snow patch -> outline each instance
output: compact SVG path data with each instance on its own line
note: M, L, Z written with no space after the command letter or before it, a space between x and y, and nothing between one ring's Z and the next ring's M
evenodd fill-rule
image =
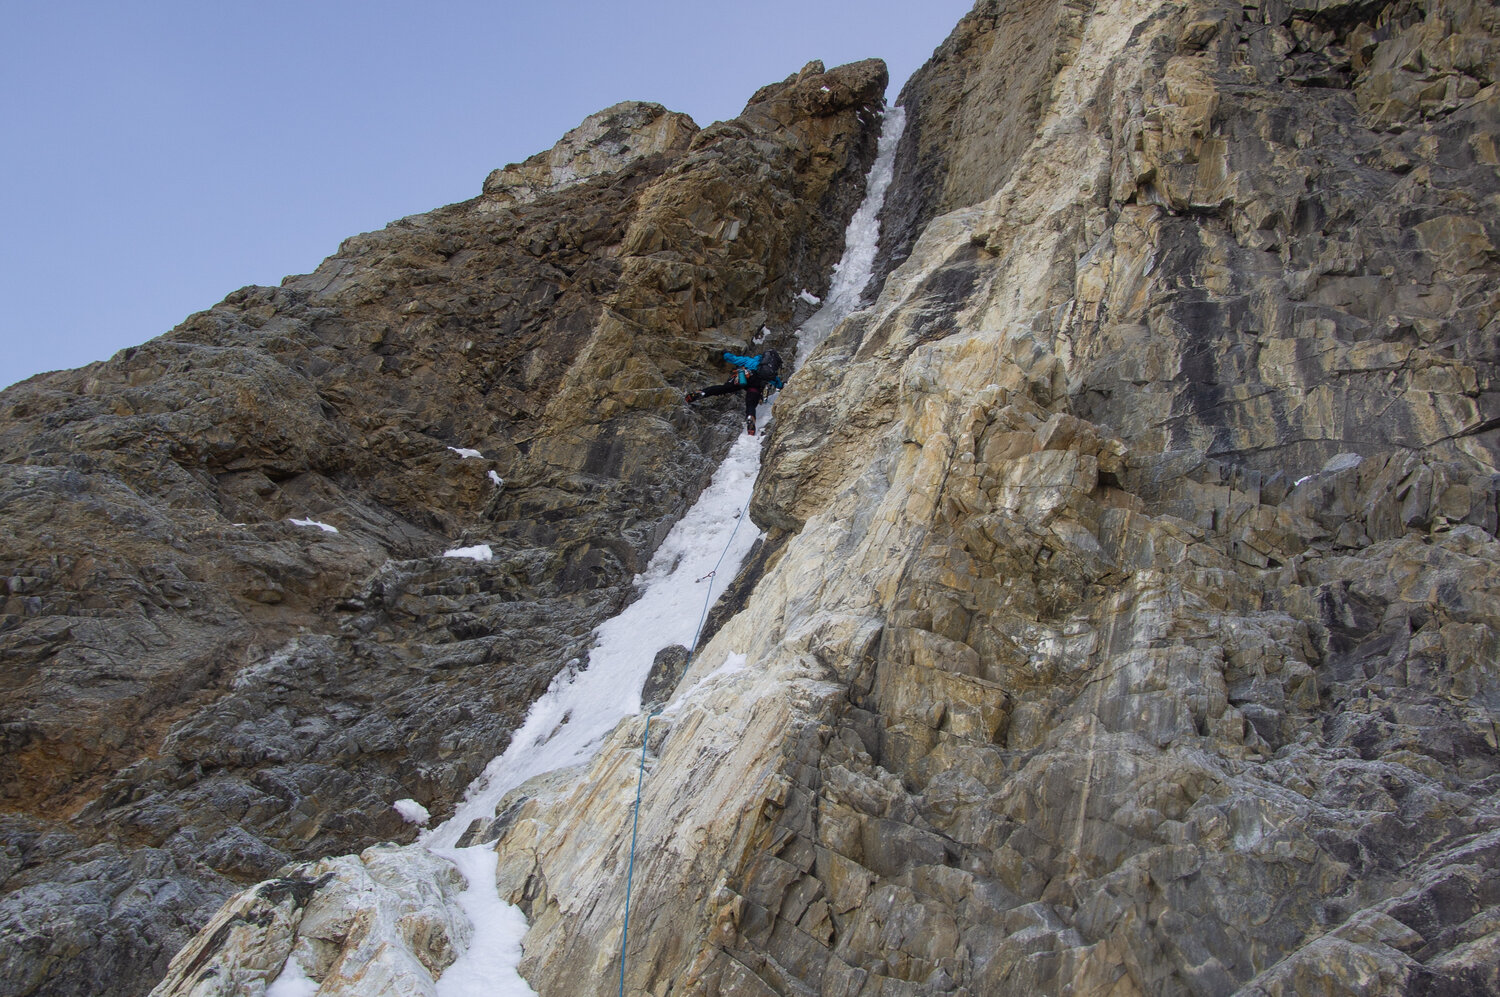
M453 862L467 881L468 887L457 899L473 928L473 936L465 952L443 972L436 985L436 997L536 997L535 992L519 974L518 966L522 956L522 941L527 929L527 922L520 909L500 900L496 886L497 855L492 847L481 845L465 848L434 849L435 853Z
M305 526L316 527L326 532L337 534L339 530L331 525L311 519L304 519L290 518L288 521L296 525Z
M430 813L423 805L410 798L394 801L393 807L406 822L426 827L430 819Z
M492 548L487 544L480 544L468 547L451 549L444 552L441 556L453 558L467 558L477 561L490 561L493 557Z
M465 448L460 448L449 446L448 449L456 453L462 458L482 458L483 456L481 452L477 450Z
M798 298L811 305L816 306L822 304L822 299L813 294L804 288L798 295Z
M308 976L294 954L288 957L281 972L265 991L265 997L313 997L320 985Z
M489 470L488 475L489 479L494 483L497 488L503 487L505 482L503 478L494 470Z

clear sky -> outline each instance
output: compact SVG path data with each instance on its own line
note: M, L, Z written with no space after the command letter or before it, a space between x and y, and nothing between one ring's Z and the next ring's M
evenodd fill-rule
M632 0L569 2L326 0L14 0L0 9L0 388L42 370L79 366L154 337L238 287L310 271L347 236L477 194L488 171L549 147L584 116L624 99L651 100L691 115L700 125L736 115L757 87L793 73L812 58L831 66L878 55L892 70L891 98L972 5L972 0L741 0Z

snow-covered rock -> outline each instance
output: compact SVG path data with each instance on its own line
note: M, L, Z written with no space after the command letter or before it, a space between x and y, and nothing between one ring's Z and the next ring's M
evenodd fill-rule
M493 556L492 548L487 544L479 544L466 547L455 548L444 551L442 556L449 558L464 558L482 562L491 560Z
M361 853L289 867L281 877L247 889L227 904L204 930L173 959L168 974L152 994L208 995L261 992L272 983L294 994L304 978L315 982L324 994L381 994L397 997L437 997L436 979L467 945L472 930L456 899L467 884L452 862L420 849L378 845Z
M326 523L311 519L306 519L292 518L288 520L295 525L310 527L314 527L326 532L335 534L339 532L337 528Z

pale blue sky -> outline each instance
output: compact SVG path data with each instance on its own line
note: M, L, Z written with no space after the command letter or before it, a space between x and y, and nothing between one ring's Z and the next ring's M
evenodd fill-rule
M0 102L0 388L42 370L78 366L154 337L240 286L310 271L348 236L476 194L489 170L546 148L588 114L623 99L651 100L691 115L700 125L737 114L752 91L820 57L830 66L878 55L889 63L895 92L972 5L972 0L764 0L736 3L634 0L542 3L351 0L142 0L6 0L0 11Z

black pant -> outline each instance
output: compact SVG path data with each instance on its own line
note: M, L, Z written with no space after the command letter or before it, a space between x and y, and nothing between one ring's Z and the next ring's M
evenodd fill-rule
M736 380L728 383L713 386L702 389L700 394L706 397L732 393L738 391L745 391L745 410L747 416L753 416L762 396L763 386L758 383L751 383L741 384Z

